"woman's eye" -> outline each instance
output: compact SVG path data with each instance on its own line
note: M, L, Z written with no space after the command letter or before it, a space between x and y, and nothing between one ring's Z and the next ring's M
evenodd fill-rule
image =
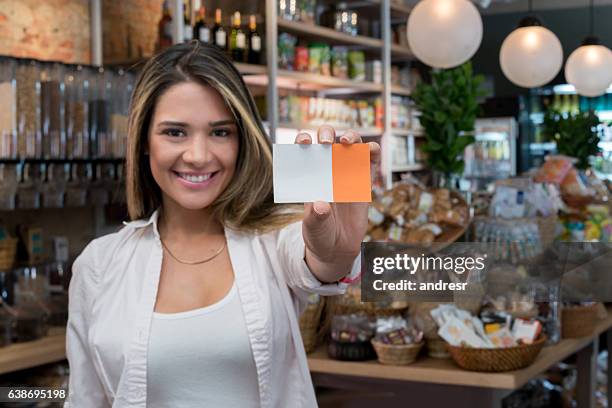
M232 132L228 129L216 129L212 131L212 134L215 136L222 137L226 137L230 135L231 133Z
M181 137L185 136L185 132L183 130L179 129L175 129L169 128L171 129L165 129L163 132L163 134L173 137Z

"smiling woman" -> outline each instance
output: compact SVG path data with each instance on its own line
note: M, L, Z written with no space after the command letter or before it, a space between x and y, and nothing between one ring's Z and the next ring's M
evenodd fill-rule
M71 373L67 406L82 407L277 407L315 407L316 402L297 321L310 293L326 295L342 293L346 288L343 278L348 274L351 281L359 271L358 251L367 226L367 203L305 203L303 210L274 204L272 192L272 150L251 97L238 71L220 50L197 42L173 46L150 60L143 69L133 94L129 120L126 188L130 221L121 231L92 241L74 263L70 294L67 352ZM319 143L334 143L335 130L327 126L318 130ZM341 137L341 144L361 143L358 133L348 131ZM311 143L310 135L298 133L295 143ZM371 158L378 159L379 146L371 143Z

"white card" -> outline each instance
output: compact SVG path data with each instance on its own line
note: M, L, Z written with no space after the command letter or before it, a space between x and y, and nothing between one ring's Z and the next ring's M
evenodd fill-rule
M273 175L274 197L275 203L291 203L320 201L333 202L332 162L331 145L327 144L302 145L298 144L273 144Z

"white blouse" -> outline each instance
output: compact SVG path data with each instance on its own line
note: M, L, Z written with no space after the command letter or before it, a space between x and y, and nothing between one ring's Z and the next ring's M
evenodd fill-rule
M70 367L69 393L64 407L81 408L147 408L147 358L151 324L160 276L163 253L157 226L158 211L148 219L130 222L118 232L93 240L75 261L69 291L69 319L67 329L67 356ZM227 245L257 373L258 388L261 407L316 407L316 401L299 329L297 315L306 305L308 293L331 295L344 293L347 283L322 284L309 270L304 260L305 246L300 222L273 232L257 235L225 228ZM356 257L348 280L354 280L360 270L360 257Z
M226 295L220 301L205 307L177 313L153 313L147 368L147 408L196 407L253 408L259 407L259 398L256 369L235 283Z

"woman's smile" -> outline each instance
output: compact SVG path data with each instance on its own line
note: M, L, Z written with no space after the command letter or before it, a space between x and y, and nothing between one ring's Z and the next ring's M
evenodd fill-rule
M200 172L197 173L193 172L182 172L172 171L179 183L180 183L185 187L191 189L202 189L207 187L216 180L215 176L220 172L218 171L204 173Z

